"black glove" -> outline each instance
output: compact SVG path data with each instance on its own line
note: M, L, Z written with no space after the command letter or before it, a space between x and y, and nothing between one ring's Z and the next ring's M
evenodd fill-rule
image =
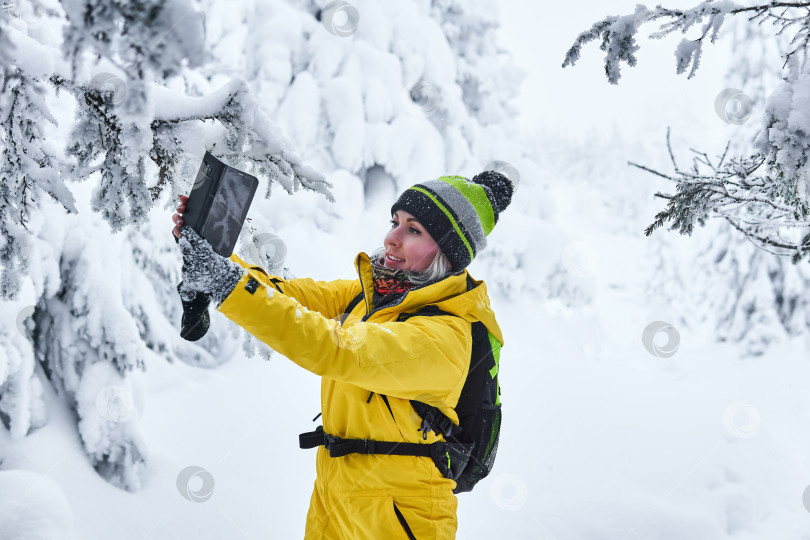
M184 306L184 319L189 319L189 325L184 324L184 329L197 321L190 320L198 314L202 317L207 317L207 305L212 300L217 306L229 295L241 278L244 270L241 266L214 252L209 242L201 237L190 226L184 225L180 231L181 237L177 242L181 249L183 257L182 280L177 288ZM203 335L207 329L207 325L197 339ZM199 324L197 328L191 327L200 331Z
M210 326L210 317L208 312L208 308L210 300L207 295L201 293L197 293L192 301L181 300L183 309L180 334L183 338L189 341L196 341L203 337L207 332ZM182 281L177 287L179 293L182 286Z

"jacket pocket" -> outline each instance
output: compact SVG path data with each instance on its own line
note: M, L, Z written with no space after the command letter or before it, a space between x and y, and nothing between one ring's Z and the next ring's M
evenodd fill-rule
M394 511L399 522L407 536L409 540L416 540L416 539L411 530L410 527L394 501L392 500Z

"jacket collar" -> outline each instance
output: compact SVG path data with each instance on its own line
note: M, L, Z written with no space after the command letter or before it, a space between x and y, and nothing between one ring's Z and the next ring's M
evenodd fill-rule
M462 273L453 275L430 285L407 291L400 302L388 307L381 308L380 311L393 310L399 312L411 311L428 304L436 305L440 309L463 318L471 322L481 321L496 338L503 344L503 336L490 305L485 282L473 279L466 269ZM372 306L373 285L372 268L369 256L362 251L356 256L355 264L367 305ZM468 292L467 288L468 276L474 285Z

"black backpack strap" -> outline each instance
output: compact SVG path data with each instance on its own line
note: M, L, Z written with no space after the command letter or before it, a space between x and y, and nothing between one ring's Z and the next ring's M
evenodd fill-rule
M361 288L361 291L354 297L347 306L343 314L340 315L340 320L341 326L345 320L348 316L353 310L364 298L363 292Z
M428 457L432 459L443 476L456 480L464 469L471 455L474 443L461 443L440 441L430 444L426 444L370 440L366 439L344 439L324 432L323 427L319 425L314 432L299 434L299 446L303 449L313 448L323 444L328 451L330 457L335 458L355 453L362 454L377 454Z
M352 453L365 454L378 454L401 455L431 457L430 445L413 443L378 441L367 439L345 439L327 434L321 425L315 431L301 434L299 436L299 445L302 450L324 445L329 452L330 457L341 457Z
M354 453L363 454L378 454L429 457L433 460L442 475L447 478L458 480L471 456L475 442L459 442L457 436L462 430L437 408L421 402L410 400L411 405L423 420L422 427L423 439L427 439L427 433L431 430L449 439L428 444L382 441L366 439L345 439L325 433L322 426L318 426L315 431L299 434L299 446L303 449L308 449L323 445L328 450L330 457L340 457ZM396 321L401 322L415 316L458 316L443 310L434 305L427 305L413 313L400 313ZM341 317L341 323L363 298L362 290L350 303ZM467 281L467 290L474 289L475 285L468 274ZM383 396L389 409L393 413L387 401L387 396ZM374 392L370 392L369 402Z
M423 440L427 439L427 434L431 430L438 434L442 434L446 438L452 434L457 436L461 431L461 427L454 424L451 419L444 414L436 407L414 400L410 400L410 404L422 420L422 425L418 430L422 432Z
M302 449L311 449L324 444L324 432L322 426L318 426L315 431L299 434L299 447Z
M444 311L440 310L437 306L433 305L428 305L421 308L417 311L412 313L400 313L397 318L397 322L402 322L407 320L415 316L439 316L443 315L450 316L457 316L457 315Z
M415 411L423 420L422 425L419 429L422 433L423 439L427 439L427 433L431 430L438 434L442 434L446 438L452 434L458 435L461 430L460 426L455 425L450 418L443 413L436 407L414 400L409 400ZM407 320L415 316L457 316L457 315L444 311L433 305L427 305L412 313L403 313L398 316L397 321L402 322ZM470 280L468 276L468 288Z

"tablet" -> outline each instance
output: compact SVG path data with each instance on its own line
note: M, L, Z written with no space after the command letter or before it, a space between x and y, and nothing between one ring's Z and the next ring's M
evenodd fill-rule
M226 165L210 153L206 152L189 196L183 215L184 225L189 225L202 237L209 241L215 252L225 257L231 257L251 203L258 186L258 178Z

